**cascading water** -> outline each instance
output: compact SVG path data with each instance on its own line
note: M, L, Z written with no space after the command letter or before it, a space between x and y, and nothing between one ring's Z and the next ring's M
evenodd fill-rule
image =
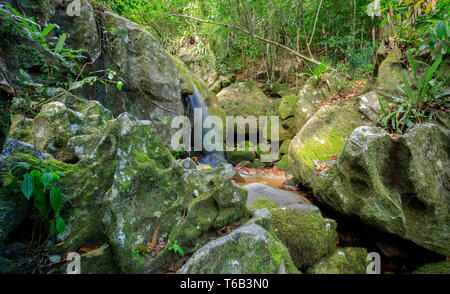
M185 103L186 111L189 111L189 116L192 117L194 116L194 109L202 109L202 139L205 135L205 134L211 131L216 131L215 129L203 127L203 120L210 115L205 100L204 102L202 95L194 85L194 94L189 96L185 98ZM210 152L203 150L202 152L203 156L199 159L199 163L208 165L215 169L219 164L228 162L224 158L224 151L210 151ZM215 136L216 139L218 136Z

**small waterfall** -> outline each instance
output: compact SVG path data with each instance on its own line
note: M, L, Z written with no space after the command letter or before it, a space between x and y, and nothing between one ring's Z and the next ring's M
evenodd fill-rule
M190 118L194 117L194 109L198 108L202 109L202 125L203 127L203 122L210 114L207 107L206 103L202 97L196 86L194 84L194 94L189 96L185 98L185 112L189 111L189 116ZM224 151L216 151L208 152L204 150L202 152L203 156L199 159L199 163L208 165L215 169L219 164L228 162L224 158ZM211 129L202 127L202 141L205 134L211 131Z

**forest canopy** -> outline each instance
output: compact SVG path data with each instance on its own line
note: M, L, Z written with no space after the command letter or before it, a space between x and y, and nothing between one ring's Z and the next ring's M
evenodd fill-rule
M448 43L439 44L439 34L445 34L448 23L449 1L424 0L339 0L280 0L260 1L238 0L205 0L201 1L181 0L151 0L130 1L120 0L98 0L116 12L146 27L157 36L166 48L175 53L185 38L196 36L209 42L203 46L210 46L215 54L217 69L221 72L239 69L242 65L241 58L263 58L269 81L275 82L274 68L276 63L288 53L298 52L307 60L319 63L323 60L339 63L338 67L346 72L359 75L367 75L372 69L376 51L382 43L394 42L399 46L416 48L422 50L434 50L437 44L444 55L447 51ZM274 45L279 44L293 51ZM274 42L261 41L262 38Z

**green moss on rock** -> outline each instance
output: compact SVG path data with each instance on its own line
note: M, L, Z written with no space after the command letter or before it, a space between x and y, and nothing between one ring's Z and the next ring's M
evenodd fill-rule
M293 209L277 209L272 211L273 223L274 231L281 241L286 245L295 264L299 269L313 265L321 258L333 250L337 236L336 229L336 222L332 220L323 218L318 211Z
M325 106L318 111L314 115L301 130L292 141L289 150L289 166L294 175L302 184L310 186L314 181L315 164L330 160L331 156L340 154L344 148L347 139L355 128L361 125L360 119L358 114L350 104L343 106Z
M323 258L312 267L308 270L308 274L367 274L367 267L370 261L367 261L367 257L368 253L365 248L347 247L345 248L339 248L335 249L332 253L327 256Z
M444 262L440 262L428 264L420 267L414 271L413 270L412 274L450 274L450 262L448 261L442 261Z
M237 229L230 234L212 241L197 251L181 269L178 273L185 274L269 274L283 273L296 274L300 273L295 267L289 255L287 248L275 237L258 225L251 223Z
M450 134L448 130L433 124L419 124L399 138L393 138L387 133L379 128L371 127L359 127L351 135L340 157L327 171L316 178L313 186L314 194L319 201L346 215L359 218L368 225L412 241L421 246L444 255L450 255L448 245L450 241L448 211L450 195L446 178L448 173L449 159Z
M25 117L22 115L14 115L12 118L12 122L9 134L9 137L24 142L31 144L33 144L34 140L33 132L32 130L33 120Z

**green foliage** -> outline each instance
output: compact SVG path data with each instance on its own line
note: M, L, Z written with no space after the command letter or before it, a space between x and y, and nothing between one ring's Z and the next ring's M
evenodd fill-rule
M150 249L146 246L141 244L137 246L137 247L133 253L137 259L140 259L141 256L147 257L149 255L150 251Z
M176 239L173 244L169 247L169 250L173 250L174 252L179 254L184 257L184 252L182 248L178 245L178 241Z
M300 74L296 74L299 76L308 76L313 79L314 83L317 84L321 81L322 74L329 70L332 62L329 62L327 63L323 61L319 64L321 65L315 65L311 66L307 65L308 70L309 72L302 73Z
M54 237L56 233L63 234L66 228L66 224L61 215L63 207L63 200L71 201L60 190L61 177L65 177L64 173L57 171L50 167L44 165L41 160L38 165L31 165L26 162L18 162L11 170L11 174L13 179L7 188L10 194L17 186L26 199L33 202L34 207L38 213L40 222L48 223L49 232Z
M443 92L448 85L449 77L443 77L444 66L442 54L436 58L431 66L427 64L414 59L411 51L407 51L408 60L411 66L413 76L411 84L405 72L403 72L403 78L404 88L397 86L398 91L402 94L402 97L391 96L395 103L390 107L380 99L381 111L381 115L378 121L379 124L390 131L396 133L402 133L414 124L426 120L433 119L435 109L439 109L443 105L449 102L441 99L449 94ZM417 64L425 65L425 71L421 80L417 75Z
M0 30L1 45L14 50L18 50L18 56L22 63L17 79L21 86L18 97L14 97L12 108L15 113L22 113L32 116L39 111L38 107L47 102L52 100L64 91L72 91L87 85L93 86L97 82L107 86L114 85L118 90L122 90L124 83L124 79L118 75L114 70L108 69L90 73L84 77L83 68L78 64L85 59L84 51L66 47L67 34L62 34L58 37L51 37L52 33L60 30L56 24L49 24L43 29L32 19L26 18L11 6L6 6L7 10L0 5L0 14L5 20ZM41 75L32 77L27 71L29 60L40 66ZM28 45L29 38L42 45L43 50L37 50L32 44Z

